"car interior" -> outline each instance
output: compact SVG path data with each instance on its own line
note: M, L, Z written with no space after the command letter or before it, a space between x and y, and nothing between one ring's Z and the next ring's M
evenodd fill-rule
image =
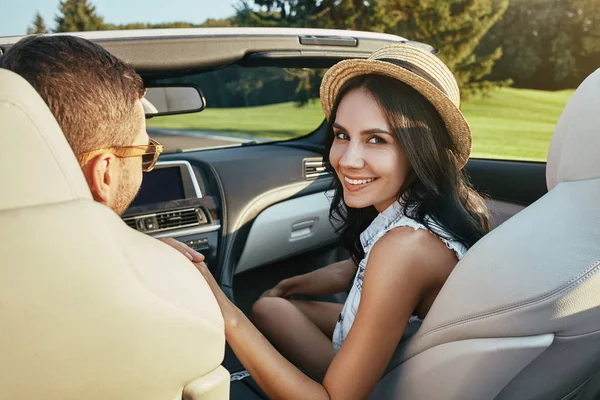
M15 74L0 70L0 120L9 144L0 150L0 175L4 193L0 200L3 289L0 295L4 330L0 382L9 398L267 399L225 342L222 317L208 286L177 251L161 247L151 238L174 237L205 255L207 266L235 304L248 314L255 300L282 279L310 271L347 258L328 219L331 179L323 163L326 126L321 117L306 135L282 141L251 141L229 145L201 146L188 137L183 141L163 130L156 133L167 149L152 172L146 174L139 195L121 219L93 201L76 161L51 113L33 89ZM600 391L600 210L596 204L600 194L600 139L595 130L600 120L594 108L599 96L600 72L596 72L581 85L567 106L554 132L547 163L480 159L470 159L465 170L476 189L485 195L495 223L492 231L471 248L452 273L418 331L408 333L399 345L403 350L373 392L370 399L593 399ZM210 108L222 80L239 70L322 70L345 58L365 58L378 47L408 40L394 35L347 31L235 28L81 33L134 66L148 87L197 85L206 98L198 109ZM6 51L19 37L0 38L0 49ZM82 236L86 224L98 226L95 237ZM317 299L343 302L345 293Z

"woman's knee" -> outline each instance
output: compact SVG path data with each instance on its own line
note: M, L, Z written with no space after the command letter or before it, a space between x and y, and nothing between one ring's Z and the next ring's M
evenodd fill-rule
M273 321L281 320L280 319L281 312L291 305L289 301L285 299L277 297L264 297L259 299L253 304L250 317L254 324L262 328L273 323Z

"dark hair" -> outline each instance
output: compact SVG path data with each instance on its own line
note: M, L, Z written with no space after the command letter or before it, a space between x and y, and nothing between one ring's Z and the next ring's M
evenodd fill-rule
M471 186L465 174L457 165L454 144L437 110L413 88L395 79L380 75L370 74L349 79L339 91L327 126L326 153L324 158L334 177L333 186L335 193L330 210L330 218L336 227L342 244L357 263L365 256L360 240L360 235L369 225L377 215L377 210L372 206L360 209L345 207L342 184L329 162L329 153L334 139L333 126L341 99L352 90L361 89L371 94L384 112L390 128L396 136L400 145L404 150L412 166L398 195L398 200L404 203L404 213L433 231L444 236L439 230L440 226L449 237L444 238L458 241L468 248L490 230L489 215L483 199Z
M132 67L126 64L95 43L75 36L59 35L57 36L32 36L24 38L10 48L0 59L0 67L10 70L22 76L32 85L43 99L56 119L72 149L77 154L105 147L131 145L140 129L140 121L137 116L136 103L144 94L144 88L142 80Z

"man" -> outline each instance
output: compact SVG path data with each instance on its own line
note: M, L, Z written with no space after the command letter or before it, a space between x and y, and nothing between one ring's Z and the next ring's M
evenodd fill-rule
M0 67L10 70L22 76L32 85L43 99L58 122L68 142L78 159L94 200L107 206L120 215L124 213L137 194L141 185L143 171L153 167L163 147L150 139L146 131L145 115L142 101L145 91L142 80L132 67L126 64L95 43L72 36L31 36L20 41L10 48L4 56L0 57ZM203 256L181 242L169 238L162 240L187 256L191 261L200 262L204 260Z

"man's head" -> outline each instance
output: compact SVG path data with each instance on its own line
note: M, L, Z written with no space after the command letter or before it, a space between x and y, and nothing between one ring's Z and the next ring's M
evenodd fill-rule
M119 148L126 146L145 145L149 143L141 99L145 93L141 77L129 66L93 42L72 36L33 36L22 40L10 48L6 54L0 58L0 67L10 70L22 76L33 86L46 103L56 119L73 151L77 155L94 199L110 207L119 214L123 213L138 192L142 179L142 157L119 157L113 152L96 152L100 149ZM93 157L81 157L93 152Z

